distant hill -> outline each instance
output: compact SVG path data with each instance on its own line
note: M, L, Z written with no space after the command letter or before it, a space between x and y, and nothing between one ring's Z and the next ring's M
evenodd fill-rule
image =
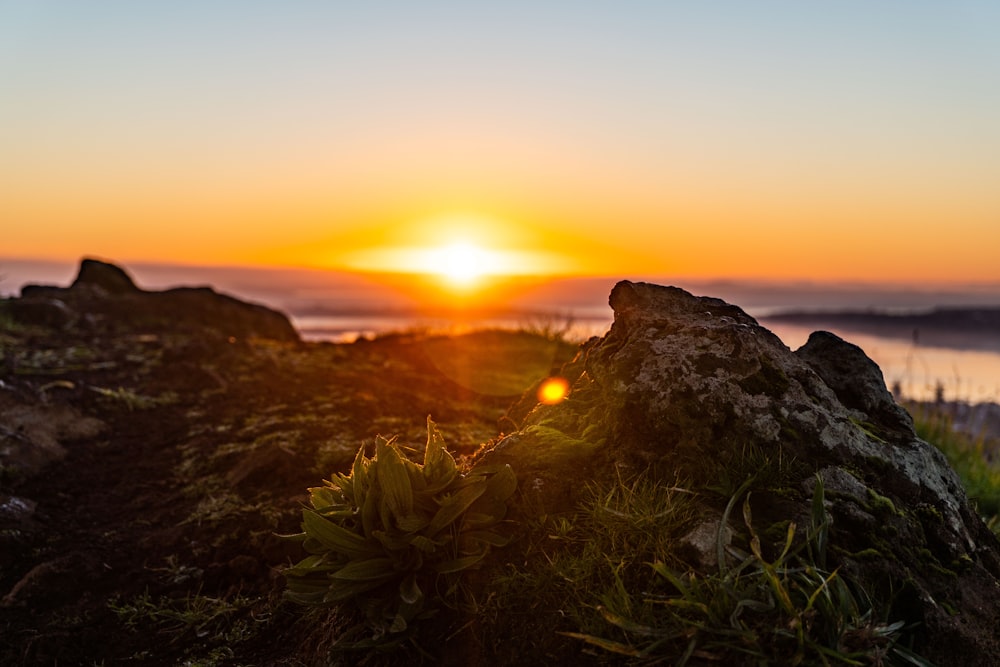
M1000 308L972 308L940 307L926 312L904 313L893 313L870 310L849 310L825 312L792 311L774 314L761 318L762 322L774 322L819 328L826 326L838 329L886 337L912 340L915 345L1000 352Z

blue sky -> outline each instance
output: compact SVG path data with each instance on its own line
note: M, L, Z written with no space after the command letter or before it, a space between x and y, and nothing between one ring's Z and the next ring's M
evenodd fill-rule
M583 272L612 272L635 266L649 272L726 276L919 279L915 266L930 254L939 266L928 279L998 280L992 248L1000 247L1000 61L1000 2L622 2L479 3L435 2L41 2L0 2L0 203L9 255L60 258L92 253L137 260L337 266L336 248L404 242L433 232L421 221L460 210L492 217L519 233L495 234L485 242L532 245L579 256Z

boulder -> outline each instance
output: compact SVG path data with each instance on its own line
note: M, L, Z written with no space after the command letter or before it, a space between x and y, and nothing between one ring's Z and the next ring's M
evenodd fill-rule
M62 328L76 326L99 330L105 333L144 331L210 331L225 339L230 337L240 339L255 337L291 342L300 340L298 334L284 314L261 305L249 303L216 292L208 287L182 287L161 291L149 291L138 288L125 270L113 264L93 259L83 259L75 281L67 288L39 285L27 285L21 289L21 299L11 300L5 307L9 316L22 323Z
M67 443L92 439L106 431L107 425L97 418L83 414L73 406L25 400L12 392L2 391L0 395L0 472L17 479L30 477L49 464L65 457Z
M741 309L717 299L693 296L682 289L621 281L610 294L615 321L606 336L590 340L563 373L572 382L569 397L557 405L540 405L533 395L513 411L521 428L480 453L482 463L511 463L517 470L525 502L554 511L572 509L581 497L582 479L609 479L624 470L649 474L670 484L681 478L697 489L728 489L731 497L746 479L753 490L753 521L764 527L785 518L808 527L813 493L821 479L829 518L832 566L869 587L898 592L893 614L924 629L920 654L941 664L992 665L1000 651L1000 544L971 506L958 478L939 451L916 436L909 414L893 401L878 367L859 348L829 333L818 332L796 353ZM704 492L696 497L706 528L692 532L682 545L692 571L711 572L715 554L706 535L745 533L742 517L729 516L728 525L719 527L726 494Z
M81 263L77 276L70 288L74 290L99 290L109 295L135 294L140 291L129 274L123 269L116 265L95 259L85 258Z

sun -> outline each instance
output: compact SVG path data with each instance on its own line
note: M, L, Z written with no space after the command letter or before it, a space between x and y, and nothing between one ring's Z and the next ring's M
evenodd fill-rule
M441 248L433 253L435 257L430 266L430 270L446 279L450 283L459 287L466 287L471 286L477 282L486 274L490 272L491 257L488 253L473 243L462 241L457 241Z
M549 249L511 242L519 239L497 222L476 216L449 216L400 227L394 239L391 234L370 245L343 249L334 264L355 271L430 278L440 287L454 294L461 293L466 296L520 278L572 273L575 264L567 256Z

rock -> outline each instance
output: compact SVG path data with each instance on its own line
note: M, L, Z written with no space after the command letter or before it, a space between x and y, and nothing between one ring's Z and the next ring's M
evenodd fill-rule
M93 438L105 432L106 424L99 419L81 414L76 408L66 405L27 402L8 393L0 393L0 470L14 478L26 478L35 474L48 464L61 459L66 455L65 443Z
M31 499L14 496L0 494L0 525L6 522L20 522L28 520L33 516L37 507L37 503Z
M676 549L679 556L690 562L697 562L704 570L713 570L719 566L718 549L720 542L723 548L729 547L732 541L733 531L721 522L721 516L710 518L699 524L689 532L680 538Z
M244 302L230 296L218 293L207 287L181 287L159 292L145 292L139 303L138 313L149 321L172 322L179 327L214 329L223 335L240 339L255 337L290 342L299 341L299 335L284 314L261 305Z
M161 291L148 291L138 288L125 270L113 264L93 259L83 259L76 279L69 288L26 284L22 289L20 299L9 301L6 306L7 313L17 322L62 328L75 324L107 334L138 332L187 331L192 333L213 332L222 339L232 338L243 339L254 337L290 342L299 342L298 333L284 314L261 305L244 302L206 287L182 287Z
M135 294L140 291L128 273L123 269L113 264L94 259L86 258L82 260L78 274L70 289L76 290L89 289L99 290L109 295Z
M882 372L865 354L860 348L842 340L830 332L818 331L811 334L806 344L796 351L796 355L812 367L835 393L845 407L856 410L861 417L873 416L877 422L890 425L892 429L907 438L911 436L913 427L912 419L905 409L896 403L886 386Z
M3 309L9 317L21 324L59 329L68 328L76 319L76 314L61 300L57 298L48 298L44 296L38 296L29 298L11 299L3 303Z
M96 579L100 574L100 561L94 554L74 552L39 564L26 573L0 601L0 607L30 607L36 609L53 607L66 602L74 589L72 582L82 579Z
M555 406L536 404L519 430L480 453L480 462L513 464L527 500L551 511L570 510L580 499L583 480L610 480L623 472L645 472L668 483L683 478L699 491L701 526L683 538L690 568L707 573L715 566L712 544L727 497L709 490L726 487L731 498L745 479L752 489L754 522L762 529L784 519L808 527L811 502L818 478L824 484L834 567L867 586L894 589L909 603L893 609L924 629L925 644L917 647L921 654L942 664L991 665L1000 653L1000 544L973 509L956 476L938 450L916 436L910 416L892 401L878 367L858 348L828 333L817 333L796 353L742 310L718 299L695 297L681 289L621 281L610 294L616 320L605 337L588 342L562 373L573 381L569 398ZM722 534L745 532L743 517L734 512Z

